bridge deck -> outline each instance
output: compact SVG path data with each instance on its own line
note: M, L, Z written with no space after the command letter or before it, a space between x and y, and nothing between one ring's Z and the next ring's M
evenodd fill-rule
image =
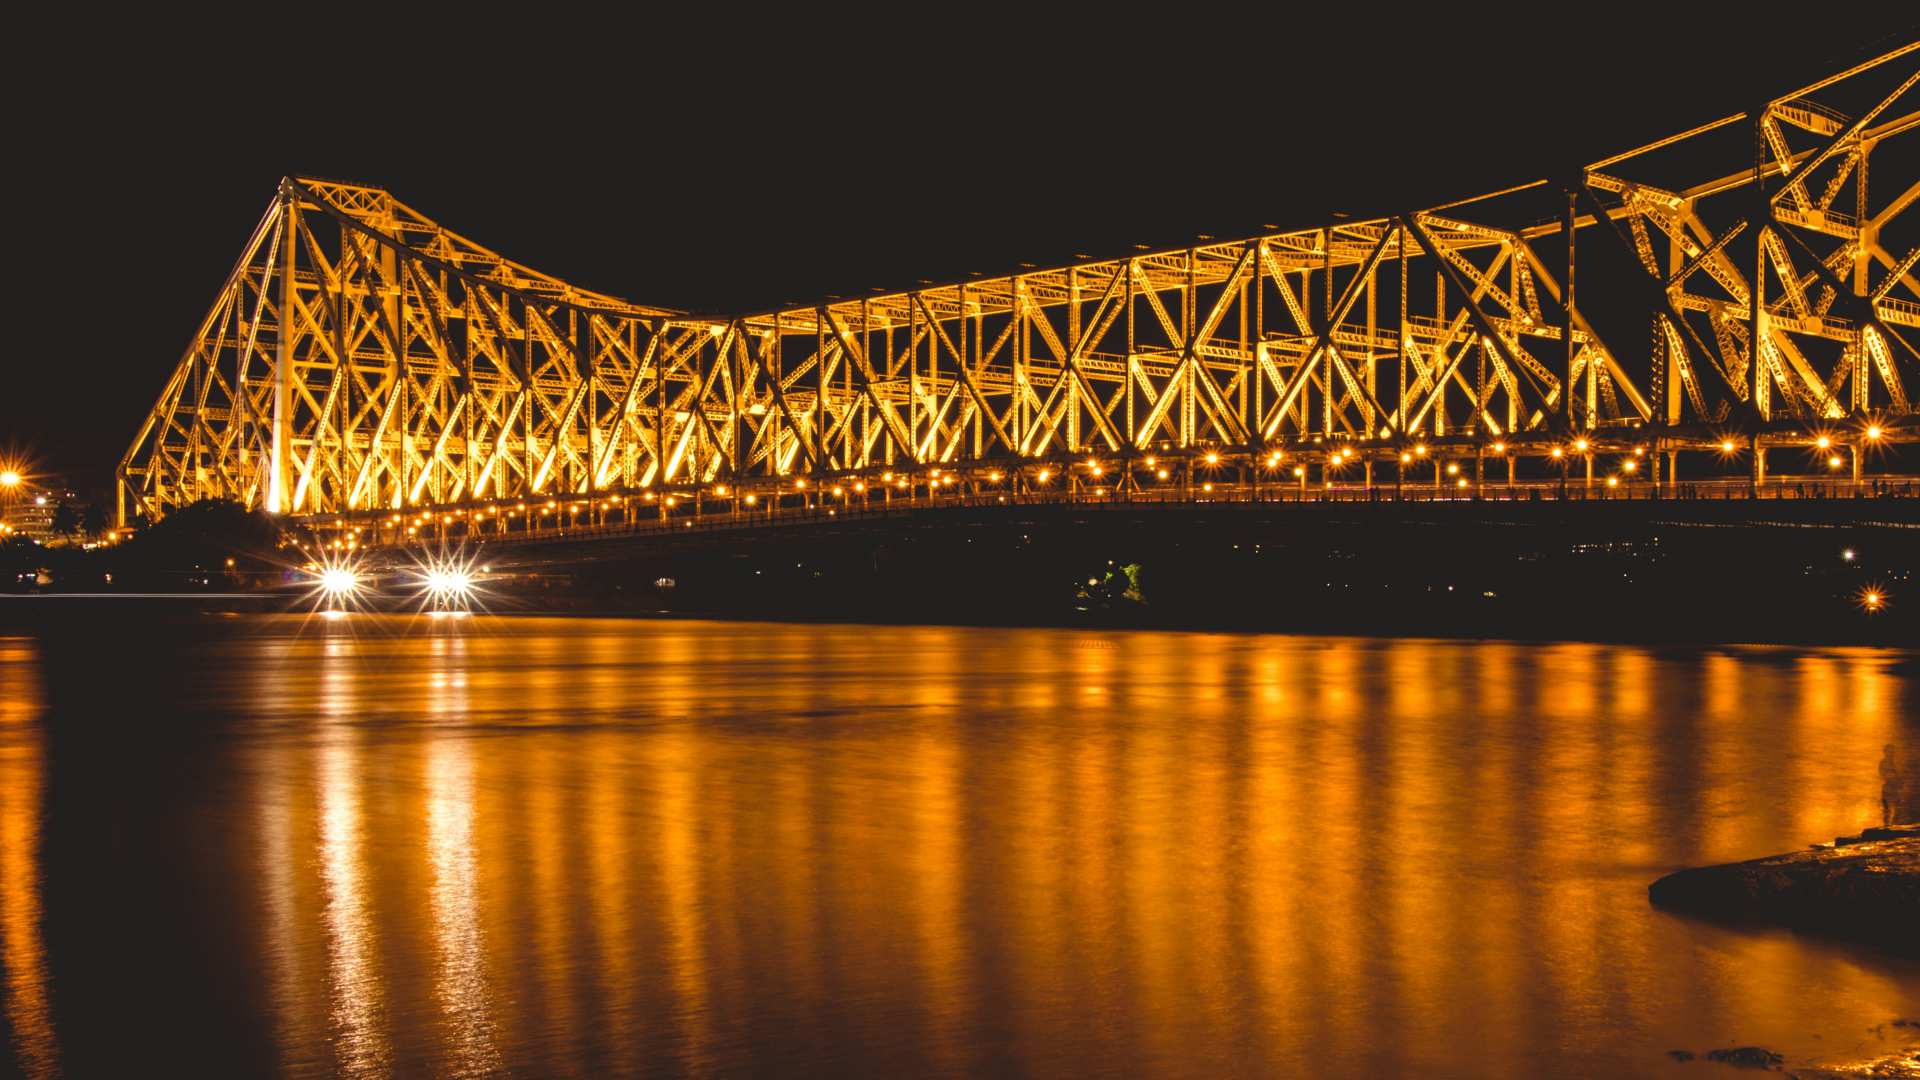
M752 508L727 501L719 508L687 502L668 507L643 500L597 504L585 521L572 514L534 515L531 526L520 514L438 515L430 526L415 516L399 520L346 517L310 523L326 549L372 553L384 549L440 549L450 545L554 545L652 537L673 538L916 517L935 509L1054 507L1117 512L1194 509L1265 508L1375 504L1454 506L1513 503L1636 504L1645 509L1660 504L1845 501L1851 510L1865 503L1886 503L1892 520L1909 519L1908 527L1920 528L1920 477L1884 477L1861 481L1792 477L1756 486L1745 480L1717 479L1656 486L1647 482L1587 484L1579 475L1565 480L1486 481L1477 487L1433 482L1377 485L1338 482L1332 485L1209 483L1195 491L966 491L893 498L888 493L790 494L782 501L758 500Z

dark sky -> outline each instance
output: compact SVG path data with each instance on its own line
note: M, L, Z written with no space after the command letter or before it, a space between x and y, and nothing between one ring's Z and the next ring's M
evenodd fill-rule
M225 41L231 25L123 27L106 43L80 32L14 39L11 108L12 344L0 397L0 448L26 449L41 468L100 490L283 174L299 172L382 185L427 215L517 260L598 290L673 307L729 312L1093 256L1322 221L1334 209L1358 214L1427 205L1547 174L1739 109L1920 35L1920 20L1884 14L1898 5L1827 5L1805 25L1749 25L1745 6L1668 5L1653 32L1608 6L1537 7L1517 25L1471 14L1413 26L1391 5L1342 4L1340 24L1254 23L1222 6L1183 4L1122 23L1112 13L1054 26L1029 13L955 30L961 7L891 8L858 28L801 22L767 30L743 7L704 27L606 27L556 8L485 38L375 20L353 33ZM198 56L179 39L222 41Z

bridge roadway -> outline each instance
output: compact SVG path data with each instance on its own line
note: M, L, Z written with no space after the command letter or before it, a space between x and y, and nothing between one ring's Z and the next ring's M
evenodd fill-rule
M391 549L438 550L450 544L536 546L667 536L671 538L918 517L933 510L1054 507L1120 511L1359 504L1462 506L1491 503L1631 503L1647 508L1659 503L1844 501L1852 518L1863 501L1886 502L1920 526L1920 513L1904 512L1920 503L1920 476L1878 476L1859 480L1787 475L1756 484L1749 478L1718 478L1657 485L1622 473L1588 478L1583 471L1550 480L1487 478L1475 484L1467 467L1454 476L1437 464L1438 479L1369 485L1361 482L1308 483L1305 476L1254 483L1224 480L1117 490L1080 482L1012 491L982 483L850 486L843 484L793 488L765 496L695 498L641 494L509 503L408 514L341 516L307 522L322 549L344 553Z

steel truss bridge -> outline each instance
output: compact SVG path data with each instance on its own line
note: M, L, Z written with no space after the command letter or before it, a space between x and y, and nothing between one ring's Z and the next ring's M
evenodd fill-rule
M380 189L309 178L285 178L118 468L121 522L216 497L332 525L377 524L389 537L414 524L486 517L500 530L548 516L691 505L739 516L835 491L1061 497L1160 497L1213 490L1194 469L1230 469L1235 488L1379 485L1387 491L1468 460L1476 489L1491 456L1511 483L1601 472L1659 495L1700 462L1729 454L1757 494L1789 463L1868 486L1920 436L1919 388L1920 42L1755 107L1557 177L1434 208L915 289L740 315L704 315L635 304L533 271L450 231Z

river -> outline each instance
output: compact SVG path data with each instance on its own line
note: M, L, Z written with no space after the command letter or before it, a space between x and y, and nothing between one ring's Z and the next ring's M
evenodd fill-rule
M1796 1061L1859 1059L1892 1046L1889 1021L1920 1012L1920 965L1791 932L1723 928L1649 908L1646 884L1672 868L1783 852L1880 822L1884 747L1920 748L1920 656L1880 649L1690 648L1217 634L586 619L242 616L136 620L0 638L0 1035L27 1076L145 1071L377 1075L1393 1076L1690 1075L1668 1052L1757 1043Z

